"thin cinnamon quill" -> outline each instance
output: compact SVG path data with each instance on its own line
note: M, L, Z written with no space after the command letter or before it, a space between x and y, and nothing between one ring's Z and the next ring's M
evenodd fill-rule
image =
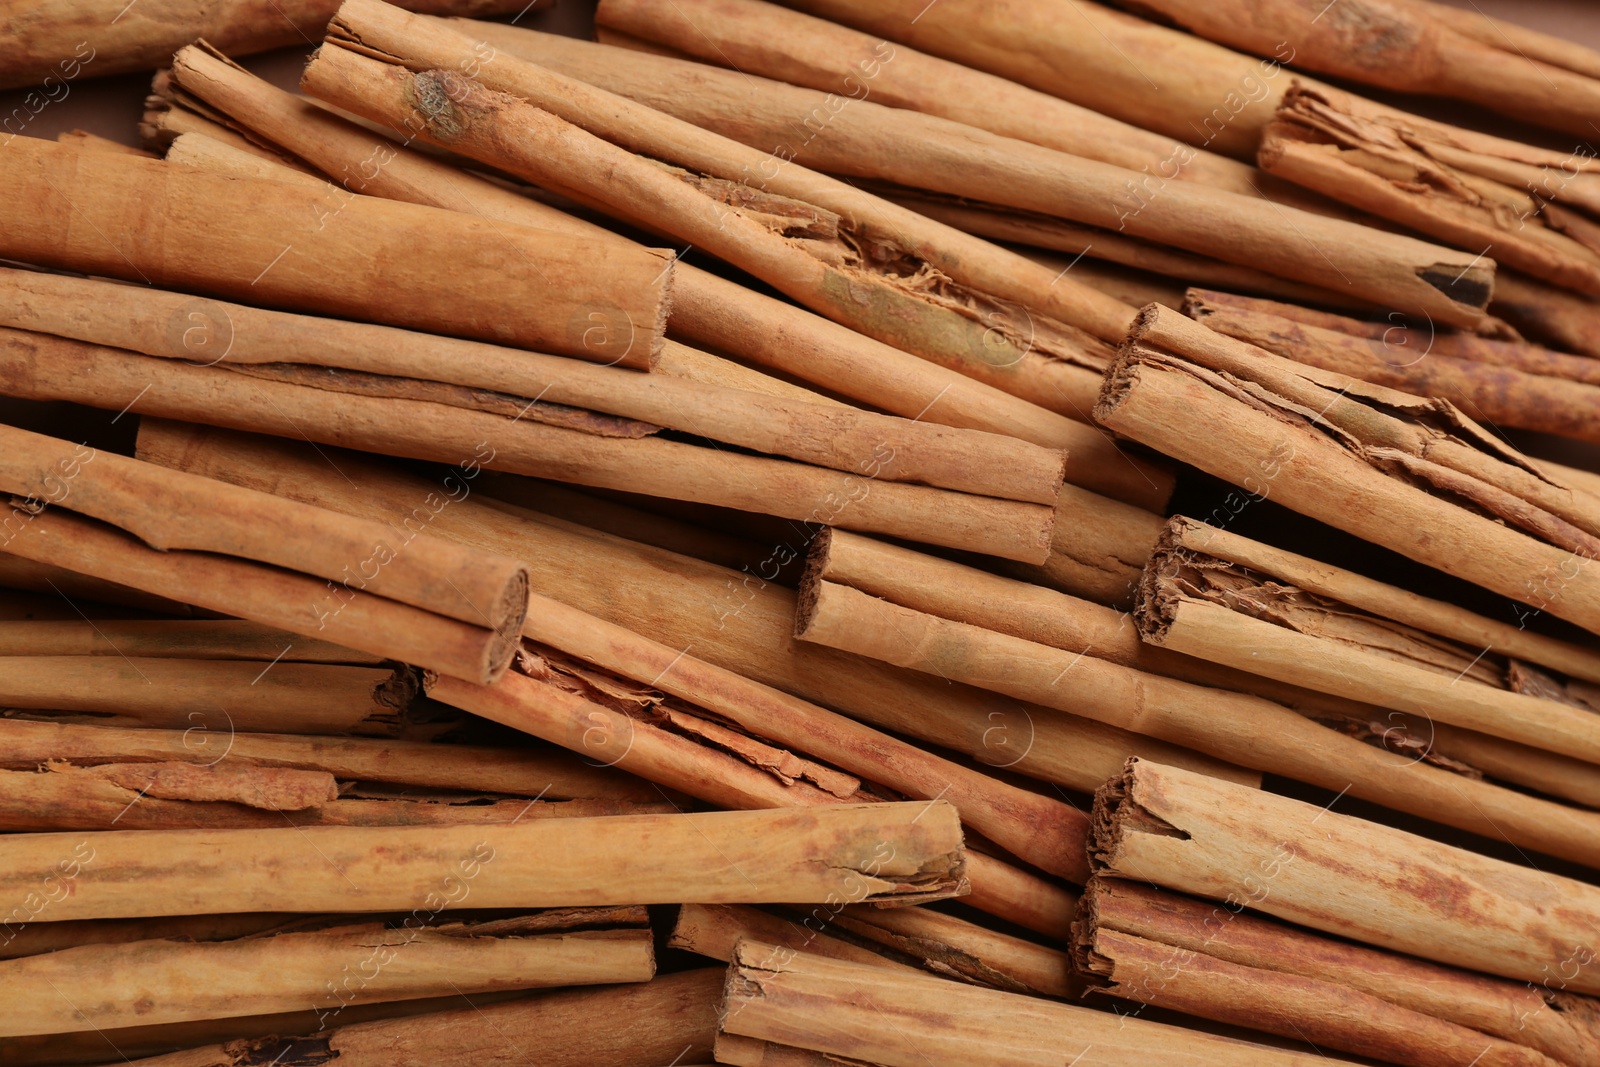
M1310 804L1135 759L1096 795L1094 861L1099 874L1148 880L1159 886L1256 909L1303 926L1436 961L1527 982L1550 992L1596 993L1600 984L1594 969L1600 889L1578 881L1501 861Z
M51 878L71 877L74 891L48 905L47 920L241 911L386 911L425 906L436 913L469 899L477 908L534 908L696 900L710 902L820 901L838 893L859 901L914 901L962 894L964 854L955 808L942 802L854 805L805 810L620 816L590 819L548 819L509 825L367 828L320 827L262 830L109 832L15 835L0 840L7 896L21 897ZM310 841L329 862L306 865L301 857ZM166 871L158 880L147 876L155 861Z
M757 565L737 571L579 527L507 504L462 498L444 508L419 510L438 484L357 453L328 453L350 480L342 479L315 451L288 441L146 419L140 427L140 453L154 461L387 522L424 521L436 534L495 551L511 550L562 565L530 571L536 592L620 625L676 650L692 645L695 657L884 729L925 739L973 758L1075 789L1092 791L1135 749L1151 751L1154 758L1210 769L1217 761L1144 739L1085 719L1032 710L972 688L955 686L793 640L795 593L773 582L779 567L802 556L819 526L805 527L773 547Z
M1067 219L1263 270L1440 321L1472 327L1480 320L1492 288L1493 264L1489 259L1234 192L1176 180L1149 187L1147 175L933 116L752 77L766 66L743 73L525 31L510 43L500 30L494 40L527 58L751 146L780 145L772 158L816 170L891 183ZM469 113L475 105L458 101Z
M1053 448L1070 448L1074 460L1068 476L1120 498L1159 508L1171 489L1171 475L1141 461L1124 459L1114 446L1076 422L805 311L679 261L674 267L675 281L669 328L676 336L820 386L878 409L921 421L1004 433ZM621 236L363 130L298 97L285 93L194 46L175 55L165 125L199 100L251 135L311 162L347 191L411 201L604 241L624 241ZM170 148L169 155L185 146L182 136ZM205 165L221 166L215 155Z
M242 54L301 44L319 35L338 6L334 0L276 0L269 11L245 0L226 0L197 11L169 0L141 5L139 10L130 10L111 0L64 5L46 0L19 0L8 8L9 31L0 53L0 88L39 85L23 103L30 109L63 97L77 79L158 67L176 49L202 35L232 54ZM406 7L435 13L477 17L516 13L545 5L538 0L405 0Z
M1288 507L1537 608L1600 632L1600 579L1585 567L1600 551L1587 495L1575 495L1442 401L1429 401L1285 360L1154 305L1142 312L1096 410L1102 424L1254 492L1269 493ZM1471 502L1478 512L1456 503L1456 496ZM1225 432L1227 448L1214 445Z
M1139 0L1129 5L1172 21L1204 38L1263 55L1292 46L1295 65L1340 78L1397 91L1465 100L1528 121L1587 138L1592 132L1591 118L1600 106L1600 79L1530 57L1516 48L1497 47L1457 31L1453 20L1434 17L1435 4L1351 0L1329 18L1322 18L1316 0L1268 0L1264 2L1202 3L1197 0Z
M1089 886L1073 944L1074 956L1094 991L1391 1062L1446 1067L1466 1062L1553 1067L1558 1064L1594 1064L1600 1005L1583 996L1543 992L1527 986L1322 937L1254 915L1118 879L1095 878Z
M79 947L0 963L0 987L13 990L0 1014L0 1036L46 1034L287 1011L307 1005L334 1018L345 1004L567 985L593 985L650 981L656 968L649 929L523 931L514 919L487 923L451 922L410 929L386 929L377 922L214 942L159 940ZM26 994L43 986L72 991L70 997L32 999Z
M451 212L346 195L333 188L212 174L159 161L68 147L24 137L9 144L0 174L10 190L0 250L7 258L282 306L515 344L607 363L646 368L659 349L668 300L671 262L663 252L602 246L561 234L476 220ZM503 297L511 290L523 297L512 306ZM253 205L248 213L235 210L242 198ZM380 280L374 261L386 264Z
M998 1061L1025 1067L1062 1064L1092 1053L1095 1062L1120 1067L1188 1059L1217 1067L1273 1067L1344 1062L1312 1054L1285 1051L1195 1032L1191 1030L1011 993L952 983L935 977L890 971L874 965L837 960L754 941L744 941L729 968L721 1032L891 1067L908 1067Z
M79 620L29 620L25 622L0 622L0 656L103 656L121 654L133 657L248 660L376 666L381 657L242 620L151 619Z

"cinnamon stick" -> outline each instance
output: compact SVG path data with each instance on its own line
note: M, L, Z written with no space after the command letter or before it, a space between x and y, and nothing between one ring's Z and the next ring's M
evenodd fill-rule
M1201 950L1195 951L1162 941L1153 930L1142 936L1086 920L1074 948L1092 978L1094 991L1223 1023L1234 1024L1360 1056L1421 1067L1440 1067L1467 1062L1552 1067L1561 1062L1514 1041L1496 1038L1333 982L1288 974L1268 966L1250 966ZM1295 946L1315 952L1315 937L1306 937L1313 945Z
M463 494L465 483L483 467L715 504L798 520L829 521L1036 563L1046 560L1053 512L1049 506L874 478L894 457L880 449L859 458L850 472L653 436L633 423L614 429L603 417L578 413L563 426L515 416L530 405L517 398L479 392L464 400L453 387L386 377L338 379L253 375L0 328L0 369L12 395L73 400L102 407L124 407L141 414L208 422L457 465L465 472L452 480L448 494L432 493L418 503L437 513Z
M787 165L898 184L1067 219L1242 264L1451 324L1471 326L1480 320L1492 288L1493 263L1473 252L1465 253L1230 191L1177 180L1147 189L1148 175L931 116L857 99L838 107L839 96L751 77L768 69L763 62L741 73L656 56L628 53L563 37L519 31L514 53L751 146L776 145ZM816 116L817 132L797 136L795 116ZM454 101L470 113L477 105L464 98ZM462 151L461 140L444 138Z
M1389 951L1338 941L1231 907L1225 908L1130 881L1096 877L1088 887L1074 952L1090 951L1087 973L1104 983L1104 969L1094 961L1092 942L1108 931L1167 946L1166 968L1148 981L1122 990L1161 992L1168 978L1183 970L1183 961L1198 955L1251 970L1265 969L1282 982L1298 977L1317 984L1332 1009L1353 991L1374 1014L1398 1006L1411 1014L1408 1024L1417 1030L1438 1029L1434 1019L1471 1030L1478 1041L1466 1055L1477 1055L1485 1046L1484 1034L1522 1045L1562 1064L1593 1064L1600 1014L1589 998L1430 963ZM1429 1048L1410 1046L1401 1062L1430 1054ZM1362 1012L1344 1012L1339 1021L1346 1028L1361 1018ZM1321 1014L1315 1004L1306 1004L1308 1016ZM1431 1054L1451 1038L1446 1033Z
M19 898L72 871L73 893L49 904L47 920L250 911L383 911L426 905L435 912L470 898L474 907L536 908L693 900L707 902L820 901L835 893L856 901L914 901L962 894L964 858L955 808L941 802L853 805L798 811L725 812L542 820L513 825L397 828L380 832L362 828L324 827L247 830L15 835L1 840L7 896ZM302 854L313 844L326 863L306 863ZM146 875L155 856L167 872L158 880ZM219 879L237 888L218 895Z
M1107 427L1188 461L1254 493L1270 492L1286 506L1595 631L1600 628L1600 589L1583 565L1600 551L1584 504L1443 402L1429 401L1303 366L1215 333L1172 311L1153 306L1141 314L1121 359L1109 377L1096 415ZM1399 477L1400 471L1465 498L1509 523L1504 525ZM1256 398L1246 405L1229 380L1250 382ZM1205 442L1226 426L1228 448L1219 451Z
M24 137L9 144L0 174L13 192L0 250L8 258L181 289L536 348L605 363L646 368L658 350L670 285L670 262L662 252L606 247L559 234L473 220L456 213L346 195L338 189L217 175L137 157L75 149ZM502 294L513 289L525 297L509 310ZM256 207L242 215L234 209L243 197ZM381 277L370 267L374 261L388 264Z
M1296 85L1286 95L1273 122L1265 132L1260 153L1261 166L1273 173L1461 248L1491 249L1496 260L1535 277L1591 296L1600 295L1600 261L1591 224L1558 203L1548 202L1539 170L1525 166L1526 174L1475 175L1450 144L1437 144L1427 129L1404 114L1331 89Z
M374 666L380 662L380 657L243 620L148 619L80 620L30 620L24 623L0 623L0 656L9 657L84 655L95 656L122 655L157 658L246 660Z
M27 590L72 602L85 601L133 609L139 612L181 617L191 615L192 609L189 605L141 591L119 583L103 580L48 563L0 552L0 585L8 589Z
M842 0L798 0L795 7L1021 83L1144 128L1236 158L1253 161L1259 137L1286 85L1281 64L1294 62L1296 52L1287 40L1266 59L1258 60L1190 34L1085 0L1077 0L1068 18L1053 3L1035 0L999 11L977 0L944 1L923 12L915 0L890 0L867 8Z
M1096 795L1094 862L1099 873L1150 880L1164 887L1245 906L1315 929L1433 960L1527 982L1550 990L1594 994L1600 987L1593 970L1595 911L1600 908L1600 890L1581 882L1494 859L1300 801L1246 789L1181 770L1135 760Z
M385 735L398 731L417 692L417 681L407 672L385 668L281 662L268 669L259 661L130 657L114 654L99 656L0 656L0 699L11 708L80 713L93 717L113 716L143 725L181 730L197 728L192 744L203 749L207 734L219 747L231 730L273 730L292 733Z
M895 1067L982 1062L985 1058L1020 1065L1058 1065L1093 1051L1096 1061L1115 1066L1170 1061L1182 1056L1215 1065L1279 1065L1339 1062L1311 1054L1278 1050L1162 1024L994 990L953 984L933 977L890 972L872 965L836 960L746 940L729 969L720 1032Z
M1099 720L1252 769L1284 775L1464 829L1507 838L1519 844L1581 862L1594 861L1595 814L1459 776L1342 735L1262 697L1190 684L1097 659L1085 651L1072 652L909 609L824 580L809 582L795 628L801 638Z
M7 997L8 1011L0 1015L0 1035L47 1034L139 1024L147 1025L292 1010L309 1002L313 1009L335 1018L346 1003L468 994L501 989L650 981L655 971L652 938L647 930L578 930L555 933L522 932L513 921L490 924L450 923L392 930L375 923L211 942L151 941L74 948L0 963L0 984L18 992L46 987L72 991L67 997Z
M58 759L89 767L100 763L185 762L323 771L346 781L385 782L427 788L536 797L640 802L661 800L660 792L631 776L595 768L555 750L478 745L444 744L400 740L255 733L227 730L227 719L221 713L189 720L183 730L137 729L11 719L0 720L0 734L5 746L0 766L20 770Z
M101 0L64 7L46 0L22 0L8 12L13 24L0 56L0 88L39 85L38 95L47 100L63 98L75 80L157 67L176 49L202 35L231 54L244 54L304 43L317 37L338 6L333 0L279 0L266 12L245 0L228 0L199 11L170 2L146 4L131 12L112 0ZM545 4L538 0L405 0L406 6L418 10L466 16L512 14Z
M1592 298L1537 282L1514 271L1498 271L1493 310L1528 335L1569 351L1600 357L1600 305Z
M633 1067L641 1063L670 1063L675 1056L685 1066L708 1057L715 1032L722 970L708 968L657 977L646 983L552 991L484 1007L473 1005L380 1021L355 1023L324 1032L312 1030L235 1041L133 1061L140 1067L252 1067L277 1061L274 1067L316 1067L334 1057L344 1061L344 1067L385 1067L400 1057L444 1067L514 1067L536 1054L545 1067ZM627 1025L596 1025L602 1019L626 1020Z
M681 261L674 266L675 281L669 328L680 337L820 385L884 411L928 422L1004 433L1053 448L1070 448L1074 458L1069 477L1146 506L1159 507L1171 489L1171 475L1137 459L1130 462L1102 438L1073 421L786 303L757 293ZM179 87L225 113L231 122L311 162L350 191L411 201L572 234L599 241L623 241L621 236L369 133L192 47L175 55L173 77ZM175 102L167 117L194 114Z
M1188 0L1139 0L1138 6L1190 30L1202 37L1261 55L1292 46L1295 65L1332 76L1395 91L1447 97L1471 102L1527 121L1587 137L1593 129L1589 124L1600 101L1600 80L1534 58L1514 48L1496 47L1457 31L1450 20L1434 17L1435 4L1387 3L1358 0L1335 18L1321 20L1315 0L1272 0L1266 3L1204 4Z
M681 949L724 962L733 961L740 940L751 940L774 944L791 951L805 951L835 959L842 959L891 970L916 971L916 967L835 935L830 928L837 922L842 908L816 909L817 913L800 921L746 905L703 905L690 903L682 906L667 943L669 947ZM892 909L896 911L911 911L920 909Z

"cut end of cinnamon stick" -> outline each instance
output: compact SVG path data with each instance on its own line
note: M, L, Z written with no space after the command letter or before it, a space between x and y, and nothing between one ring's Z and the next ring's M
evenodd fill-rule
M1130 757L1123 773L1109 779L1095 794L1088 849L1091 869L1098 872L1115 865L1125 835L1131 832L1172 837L1187 841L1191 835L1155 815L1136 794L1149 783L1148 776L1141 778L1138 773L1141 766L1150 763L1137 757Z

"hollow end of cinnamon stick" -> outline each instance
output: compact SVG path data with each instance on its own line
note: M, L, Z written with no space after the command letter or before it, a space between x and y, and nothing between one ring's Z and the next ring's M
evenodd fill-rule
M1142 357L1144 339L1159 318L1162 308L1160 304L1150 303L1141 308L1131 322L1128 333L1105 372L1102 387L1092 413L1094 423L1104 425L1132 387L1137 376L1137 367Z
M1130 756L1123 772L1109 779L1096 791L1092 808L1088 853L1091 871L1101 873L1114 866L1123 841L1129 832L1134 832L1187 839L1191 835L1157 817L1134 797L1138 767L1150 761Z

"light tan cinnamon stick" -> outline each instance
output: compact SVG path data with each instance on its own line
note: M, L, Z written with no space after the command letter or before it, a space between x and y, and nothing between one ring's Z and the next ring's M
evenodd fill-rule
M1097 794L1094 862L1099 873L1150 880L1164 887L1245 906L1316 929L1440 962L1501 975L1557 992L1595 993L1600 983L1594 972L1596 920L1600 891L1584 883L1501 861L1312 805L1137 760Z
M537 908L694 900L707 902L820 900L837 893L856 901L935 899L964 893L962 836L954 807L942 802L852 805L801 811L724 812L542 820L513 825L396 828L379 833L365 828L322 827L251 830L18 835L4 839L7 892L18 897L68 873L57 865L72 861L72 893L51 903L42 920L250 911L383 911L424 905L437 912L470 899L474 907ZM157 881L145 876L155 856L169 873ZM306 864L300 854L313 844L327 862ZM219 879L232 879L239 889L222 896L215 892Z
M818 384L883 410L929 422L1001 432L1053 448L1070 448L1075 461L1068 475L1122 498L1157 507L1171 490L1171 475L1141 461L1120 460L1121 453L1078 423L797 308L680 262L674 266L675 282L669 327L681 337ZM622 241L616 234L376 136L245 73L196 47L184 49L174 59L174 79L183 90L226 112L231 122L308 160L351 191L427 204L603 241ZM168 115L193 114L175 103ZM214 156L206 164L221 166Z
M442 1067L515 1067L534 1055L547 1067L631 1067L643 1063L670 1063L675 1056L686 1066L708 1057L715 1032L722 970L708 968L657 977L646 983L553 991L483 1007L454 997L455 1008L375 1022L360 1022L323 1032L312 1030L235 1041L133 1061L140 1067L249 1067L276 1062L275 1067L316 1067L334 1057L345 1061L346 1067L392 1067L398 1057ZM628 1025L596 1025L601 1019L626 1020Z
M1270 0L1266 3L1199 3L1194 0L1139 0L1139 7L1185 27L1201 37L1258 54L1270 54L1287 44L1294 50L1294 64L1310 70L1395 91L1441 96L1468 101L1527 121L1586 137L1593 131L1589 123L1600 104L1600 80L1532 58L1515 48L1496 47L1457 31L1451 21L1434 17L1435 4L1391 3L1357 0L1335 17L1323 20L1315 0Z
M802 528L748 570L733 570L590 531L505 504L464 500L429 514L429 529L464 543L562 561L561 568L536 568L529 574L539 593L628 628L676 650L692 644L695 657L884 729L927 738L980 761L1090 792L1145 742L1136 735L1082 719L1030 709L969 687L955 686L793 640L795 593L773 582L779 567L802 556L817 528ZM155 461L384 521L403 522L437 485L352 452L328 453L350 480L342 479L314 450L287 441L145 419L140 428L140 453ZM1151 742L1154 757L1173 763L1187 757L1177 747ZM1216 761L1192 755L1194 767L1215 767ZM624 602L615 595L619 586L629 590Z
M778 945L792 951L803 951L892 970L915 972L917 967L834 935L830 929L837 920L843 908L818 908L815 915L799 920L746 905L703 905L690 903L682 905L667 943L669 947L681 949L724 962L733 961L740 940L751 940ZM911 911L917 909L892 909L896 911Z
M670 284L670 262L664 252L600 246L564 235L474 220L456 213L352 196L340 189L217 175L142 158L75 149L24 137L10 143L0 172L13 193L0 250L9 258L182 289L509 343L609 363L646 367L659 348ZM513 289L524 296L510 311L502 295ZM253 205L248 213L234 210L243 197ZM381 280L370 264L388 263Z
M1340 1062L1310 1054L1278 1050L1139 1019L1127 1018L1007 992L953 984L930 976L903 974L871 965L836 960L753 941L742 942L729 969L721 1032L896 1067L982 1062L987 1059L1019 1065L1058 1065L1092 1052L1098 1062L1117 1066L1169 1061L1182 1056L1219 1067Z
M874 471L894 458L886 451L872 451L849 472L651 436L631 436L635 427L623 426L620 437L592 431L592 415L567 426L514 417L528 403L484 393L465 406L448 385L429 392L426 383L381 377L347 382L345 391L324 378L262 377L57 338L0 329L0 364L14 395L48 396L164 417L210 422L462 466L466 473L424 502L435 513L461 495L465 481L483 467L692 500L811 522L829 521L1031 562L1046 560L1054 514L1049 506L874 478ZM130 405L124 395L152 385ZM412 654L406 660L429 665Z
M292 733L388 734L397 730L418 689L410 673L385 668L281 662L266 670L260 661L129 657L113 653L101 656L0 656L0 698L8 707L46 711L79 712L94 716L116 716L145 725L195 731L190 740L200 749L210 742L220 747L232 730L276 730Z
M307 1003L334 1018L346 1003L466 994L502 989L649 981L655 971L652 939L648 930L579 930L556 933L521 932L514 921L488 924L454 923L388 930L376 923L214 942L147 941L76 948L0 963L0 983L19 992L47 988L72 991L66 997L8 997L9 1011L0 1015L0 1035L47 1034L139 1024L148 1025L291 1010Z
M1430 963L1401 954L1330 939L1229 906L1211 904L1123 879L1095 878L1086 889L1085 903L1074 951L1093 950L1086 940L1104 932L1117 932L1167 947L1162 970L1137 987L1157 993L1197 953L1251 970L1263 969L1288 982L1294 975L1320 986L1330 1007L1352 991L1362 997L1408 1010L1416 1027L1429 1025L1416 1017L1443 1020L1481 1035L1466 1056L1478 1055L1485 1034L1538 1051L1555 1062L1577 1065L1595 1064L1600 1013L1589 998ZM1105 981L1091 957L1088 972ZM1411 1048L1407 1056L1427 1055L1428 1048ZM1340 1013L1347 1024L1363 1012Z
M1287 506L1535 607L1600 631L1600 586L1585 565L1600 552L1600 541L1587 531L1587 507L1442 401L1428 401L1294 363L1214 332L1172 311L1152 306L1142 314L1096 410L1101 423L1257 493L1267 491ZM1424 484L1464 496L1508 523L1504 525L1396 476L1402 470ZM1246 405L1230 381L1249 382L1256 398ZM1228 446L1220 451L1202 443L1225 428Z
M1305 718L1284 706L1253 695L1194 685L967 624L912 610L841 585L818 580L809 584L796 623L800 638L1001 692L1015 698L1095 718L1249 768L1284 775L1458 827L1499 837L1583 863L1595 861L1594 834L1599 823L1594 814L1467 778L1364 744Z
M188 605L113 582L102 580L47 563L0 552L0 586L15 590L28 590L63 601L78 602L88 601L91 613L95 603L118 606L135 610L143 614L156 614L181 618L192 614L192 608Z
M1459 247L1490 252L1497 261L1536 277L1591 296L1600 295L1600 252L1595 249L1594 224L1557 203L1548 202L1537 185L1527 179L1539 173L1482 177L1463 167L1459 156L1416 130L1405 114L1323 87L1296 86L1284 98L1273 122L1265 132L1260 153L1261 165L1273 173Z
M44 101L64 98L75 80L149 68L163 64L173 51L201 35L234 55L302 44L317 37L338 6L333 0L281 0L265 11L244 0L229 0L200 11L166 0L140 5L138 10L127 10L112 0L96 0L87 4L62 5L51 0L22 0L8 11L12 28L0 57L0 89L40 84L37 92ZM407 7L442 14L481 16L515 13L543 5L540 0L405 0Z
M1085 920L1074 948L1096 992L1311 1043L1317 1047L1416 1067L1447 1067L1464 1062L1524 1067L1554 1067L1561 1062L1520 1043L1490 1036L1334 982L1292 975L1265 965L1252 966L1162 941L1157 930L1135 934ZM1304 937L1314 945L1297 947L1315 951L1315 936Z
M799 0L792 6L976 68L994 73L1141 127L1252 162L1262 127L1268 122L1288 80L1280 64L1294 62L1295 50L1286 40L1268 59L1259 60L1178 30L1085 0L1077 0L1068 16L1046 0L1012 5L1002 12L977 0L945 1L923 12L915 0L890 0L865 7L842 0Z
M845 98L751 77L766 67L742 73L525 31L514 43L517 54L751 146L779 145L778 157L815 170L887 182L1068 219L1260 269L1454 325L1476 325L1492 289L1492 264L1478 249L1465 253L1230 191L1177 180L1148 187L1148 175L1006 137L932 115L886 107L873 101ZM814 116L815 133L795 134L796 116ZM444 138L461 151L463 140Z
M14 719L0 720L0 735L5 747L0 766L22 770L58 758L79 765L175 761L323 771L347 781L384 782L435 789L504 794L515 796L640 802L661 800L660 792L634 777L590 766L555 749L527 748L255 733L228 730L221 712L189 721L184 730L135 729Z
M87 620L79 619L0 623L0 656L95 656L122 655L157 658L248 660L376 666L380 657L243 620L145 619Z

